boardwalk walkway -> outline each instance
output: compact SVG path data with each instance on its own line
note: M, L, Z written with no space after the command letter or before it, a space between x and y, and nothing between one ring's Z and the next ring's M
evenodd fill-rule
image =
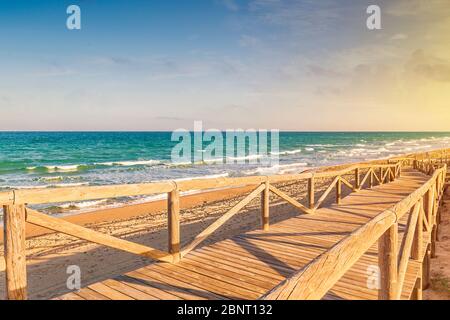
M384 210L401 200L426 182L430 177L412 169L404 169L401 177L393 182L351 194L343 199L340 204L320 209L313 214L306 214L271 225L269 231L257 230L238 235L220 242L193 250L178 263L153 262L145 267L114 278L90 285L76 292L66 294L56 299L257 299L269 291L294 272L307 264ZM378 266L377 245L374 245L336 284L324 298L329 299L377 299L379 295L371 276ZM402 299L411 298L417 276L420 271L420 262L412 261L408 267ZM406 215L400 222L399 229L402 233L407 219ZM424 239L429 239L429 235L425 234ZM400 232L399 241L403 238Z

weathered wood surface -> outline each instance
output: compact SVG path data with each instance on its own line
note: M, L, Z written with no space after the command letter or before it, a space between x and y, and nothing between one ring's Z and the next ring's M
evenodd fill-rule
M25 227L25 205L8 205L3 207L4 215L4 240L5 263L6 269L6 291L8 299L21 300L27 299L27 284L26 261Z
M146 246L128 241L82 227L48 215L26 208L27 216L27 223L29 223L40 226L44 226L49 229L99 244L111 247L120 250L132 253L146 257L156 259L167 262L172 262L173 260L172 256L165 252Z
M284 280L328 250L383 211L404 198L423 184L429 177L416 171L405 169L398 180L369 189L365 189L341 199L340 204L318 209L314 214L301 215L271 225L269 231L256 230L210 245L199 247L186 254L178 264L154 262L143 268L86 287L81 290L58 297L58 299L256 299L265 295ZM368 284L370 273L378 264L378 247L375 243L340 279L328 292L324 299L378 299L378 290ZM416 279L422 264L411 259L407 266L403 283L402 299L409 299L416 284ZM409 215L404 215L399 222L399 237L398 241L402 241L405 228ZM429 232L424 232L425 238L429 239Z

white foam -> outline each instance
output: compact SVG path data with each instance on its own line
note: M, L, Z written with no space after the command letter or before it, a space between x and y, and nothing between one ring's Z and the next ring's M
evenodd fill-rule
M73 202L60 205L60 207L65 209L73 207L81 209L86 208L100 206L98 205L103 204L108 201L106 200L108 199L101 199L103 200L99 200L80 202Z
M82 186L90 184L86 182L81 182L79 183L68 183L52 184L47 186L50 187L55 187L60 188L67 187Z
M270 152L270 154L275 155L289 155L294 154L301 153L302 150L300 149L294 149L296 150L291 150L279 152Z
M244 172L245 175L262 175L277 174L281 174L289 172L295 172L309 165L307 164L309 163L301 162L300 163L296 163L281 165L276 165L269 167L259 167L255 169Z
M204 176L190 177L174 179L176 181L187 181L197 179L211 179L224 177L228 177L229 175L229 173L222 173L220 174L206 175Z
M50 165L44 167L50 172L62 171L63 172L70 172L77 171L80 165L58 165L54 166Z
M251 160L258 159L262 157L262 155L247 155L249 156L233 157L227 157L227 159L236 160L236 161L243 160Z
M158 160L136 160L134 161L118 161L108 162L96 163L96 165L113 166L127 166L146 165L156 165L162 163Z

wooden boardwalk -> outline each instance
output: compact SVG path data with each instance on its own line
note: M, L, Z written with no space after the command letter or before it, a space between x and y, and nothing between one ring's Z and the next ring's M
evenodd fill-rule
M229 239L195 249L182 258L179 263L152 262L147 266L128 273L87 286L79 291L66 294L56 299L191 299L258 299L301 268L306 265L386 209L403 199L424 184L430 177L416 170L404 168L401 177L390 183L352 193L341 200L340 204L318 209L315 213L301 215L271 225L269 231L258 230L237 235ZM378 299L377 283L370 279L378 266L378 247L375 243L358 261L334 286L323 299ZM410 259L406 274L402 299L410 299L423 263ZM408 214L399 221L399 244L402 238ZM421 261L429 244L430 234L424 231L424 243Z

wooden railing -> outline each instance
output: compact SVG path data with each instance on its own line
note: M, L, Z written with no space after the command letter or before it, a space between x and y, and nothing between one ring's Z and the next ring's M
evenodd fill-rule
M206 179L198 179L186 181L167 181L151 183L107 186L75 187L52 189L14 190L7 192L0 192L0 203L4 209L4 234L6 289L8 299L27 299L27 293L25 241L27 223L72 236L98 244L161 261L175 263L200 244L237 213L257 197L261 195L261 221L263 230L269 230L269 196L271 192L296 208L300 213L311 214L321 207L335 188L335 200L338 204L343 196L342 187L347 187L352 192L357 192L363 188L368 188L395 180L401 173L402 166L411 164L415 158L407 156L389 159L355 164L336 170L325 167L317 171L290 175L257 176L249 177ZM168 252L101 233L30 209L27 205L76 201L156 194L166 193L168 197L167 205L168 211ZM254 186L253 191L199 234L188 244L181 249L180 220L180 192L192 190L201 190ZM307 203L303 204L275 186L277 183L307 181ZM332 181L316 202L315 195L316 180L328 178ZM350 246L341 243L335 250L348 249L347 255L358 256L361 250L352 251ZM348 181L347 175L354 175L353 184ZM351 245L359 235L354 235L349 240ZM374 222L365 227L370 232ZM271 298L276 297L276 292L267 296ZM393 218L390 211L384 215ZM275 292L281 291L282 285ZM425 224L432 225L428 220ZM327 269L321 269L322 274ZM323 281L326 285L331 282Z
M11 299L27 299L27 291L25 241L27 223L95 243L149 258L171 263L176 263L184 256L199 245L225 223L253 200L261 194L261 218L263 230L269 230L269 193L271 192L292 205L302 213L309 214L318 209L335 189L335 200L338 204L342 197L342 187L348 187L352 193L364 188L392 181L401 174L401 161L389 164L367 163L355 164L340 170L330 171L325 168L320 171L289 175L259 176L233 178L201 179L185 181L168 181L144 184L84 187L75 187L51 189L16 190L0 193L0 202L4 209L4 238L7 297ZM158 193L168 193L168 252L101 233L48 215L29 208L31 204L55 203L129 196L147 195ZM180 249L180 192L191 190L200 190L249 186L254 185L254 190L199 234L186 246ZM308 184L307 204L303 204L276 187L276 183L306 180ZM332 178L332 181L316 202L315 198L316 179ZM354 175L353 185L344 177L350 174Z
M406 271L410 262L414 260L420 262L429 271L428 248L423 248L424 239L424 232L431 233L430 246L430 256L434 256L439 217L438 208L443 195L447 165L444 163L433 167L433 173L426 169L427 174L432 174L431 178L422 186L403 200L381 213L330 249L324 253L263 296L262 299L321 299L362 256L368 249L378 241L379 251L380 284L379 299L400 299L403 293ZM398 227L399 221L408 213L408 220L400 247L398 247L399 232ZM421 299L422 280L421 275L414 291L417 298ZM415 161L414 166L419 169L426 167L425 161Z

